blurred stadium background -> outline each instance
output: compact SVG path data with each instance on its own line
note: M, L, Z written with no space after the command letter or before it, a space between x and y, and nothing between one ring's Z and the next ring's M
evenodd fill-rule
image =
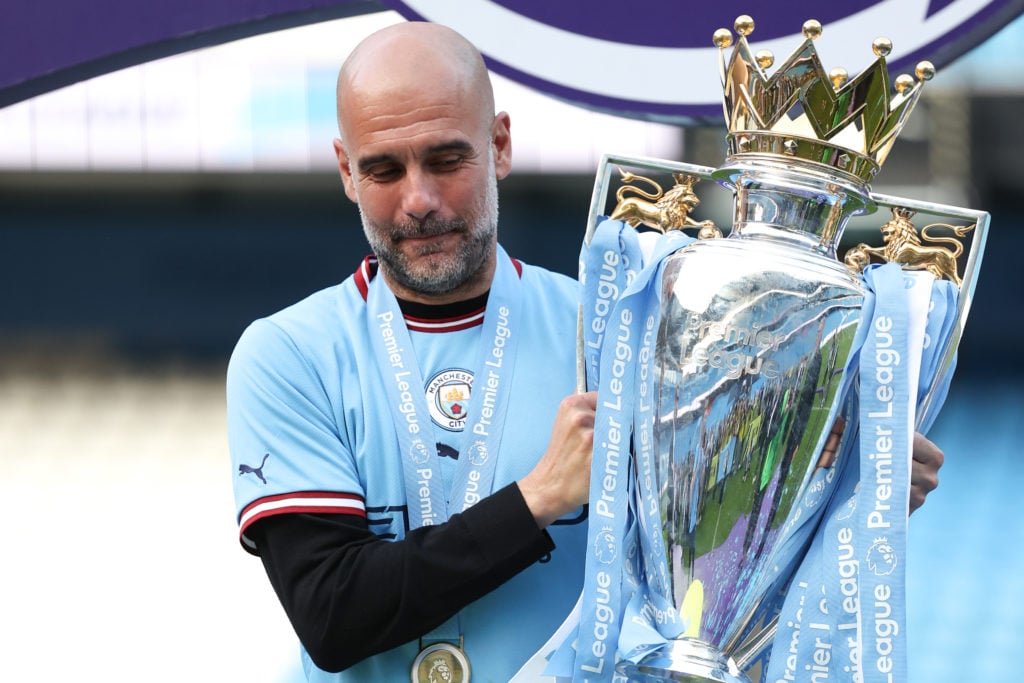
M0 563L0 681L299 681L296 642L257 562L237 544L224 423L223 373L233 343L248 322L347 276L366 252L356 212L342 194L329 144L335 133L333 93L336 68L354 41L399 15L378 13L255 37L126 69L0 109L0 423L0 509L5 542ZM876 184L875 191L985 209L993 215L988 247L950 398L931 436L947 452L941 487L912 522L910 570L911 683L1020 680L1016 657L1024 634L1024 525L1019 518L1024 476L1017 462L1024 377L1015 359L1024 342L1018 258L1024 244L1023 218L1024 19L1018 19L935 78ZM597 161L605 151L718 164L723 130L647 124L584 111L498 78L497 105L512 114L516 171L502 184L502 241L513 254L573 275Z

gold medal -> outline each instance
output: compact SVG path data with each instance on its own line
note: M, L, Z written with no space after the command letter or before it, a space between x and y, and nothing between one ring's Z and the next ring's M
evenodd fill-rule
M446 642L437 642L423 648L413 662L411 672L411 683L470 683L470 665L465 653L459 646Z

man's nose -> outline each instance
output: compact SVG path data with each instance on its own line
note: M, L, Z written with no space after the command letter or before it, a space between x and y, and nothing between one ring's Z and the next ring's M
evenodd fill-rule
M405 214L417 220L424 220L440 208L440 197L436 179L418 169L407 171L403 190L403 210Z

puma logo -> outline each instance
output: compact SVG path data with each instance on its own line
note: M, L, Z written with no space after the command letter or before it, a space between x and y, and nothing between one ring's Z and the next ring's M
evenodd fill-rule
M255 474L264 484L268 483L262 471L266 462L269 457L269 453L265 454L259 467L253 467L243 463L239 465L239 476L240 476L250 473Z

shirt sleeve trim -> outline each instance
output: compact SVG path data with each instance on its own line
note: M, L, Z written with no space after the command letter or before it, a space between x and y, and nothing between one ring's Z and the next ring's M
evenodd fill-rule
M366 514L364 498L355 494L328 492L308 491L306 492L294 492L264 497L253 501L242 510L239 516L240 538L242 545L252 553L256 550L255 543L244 533L256 521L275 515L296 513L329 513L354 515L365 518Z

